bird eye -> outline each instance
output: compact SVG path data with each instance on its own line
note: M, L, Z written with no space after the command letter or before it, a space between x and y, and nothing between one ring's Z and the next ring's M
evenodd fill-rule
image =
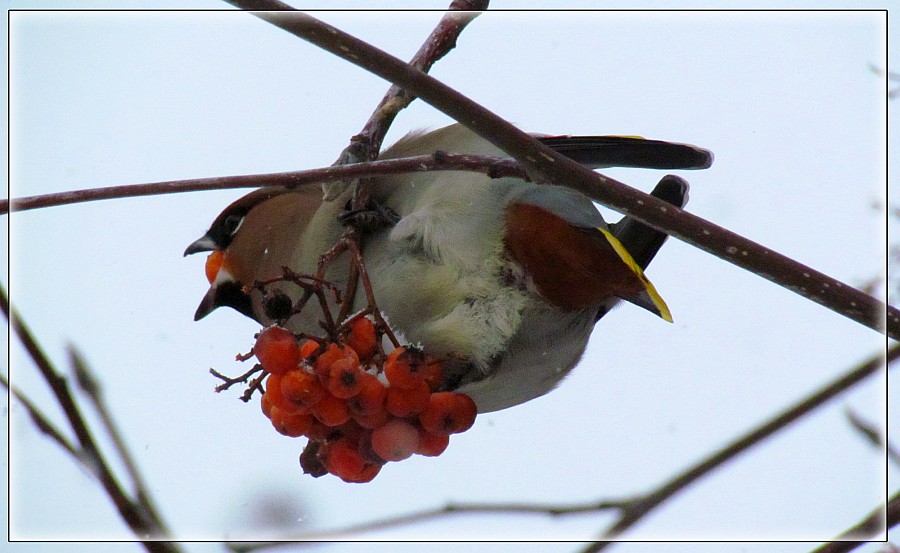
M229 215L225 220L223 224L226 236L233 236L237 231L241 224L243 220L243 216L233 215Z

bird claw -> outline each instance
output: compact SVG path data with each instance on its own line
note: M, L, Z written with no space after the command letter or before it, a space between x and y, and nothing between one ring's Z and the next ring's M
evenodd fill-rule
M400 216L393 210L376 202L371 202L367 209L353 210L347 209L338 215L338 221L344 226L352 226L363 231L372 231L393 226L400 221Z

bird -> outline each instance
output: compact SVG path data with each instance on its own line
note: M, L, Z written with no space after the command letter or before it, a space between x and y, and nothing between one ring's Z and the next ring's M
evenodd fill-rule
M509 408L543 395L556 387L581 359L595 324L623 299L671 322L671 311L644 272L668 236L629 216L609 225L588 197L564 186L532 183L515 177L492 178L475 172L438 171L379 176L372 180L371 201L389 216L387 224L363 234L361 247L371 286L381 313L402 339L444 360L445 387L471 396L481 413ZM334 245L342 233L355 187L339 182L316 187L257 189L225 208L202 237L189 245L184 255L209 251L223 255L210 278L211 284L194 316L199 321L221 305L230 307L266 326L279 322L294 332L321 333L322 310L311 300L300 313L279 321L267 312L266 297L282 294L296 302L302 289L284 280L270 284L265 293L249 285L283 275L282 266L301 274L314 274L320 255ZM712 165L713 153L692 145L621 136L535 136L547 146L592 169L615 166L663 169L704 169ZM414 131L381 153L380 160L443 152L508 157L503 151L459 123L431 131ZM688 200L688 183L679 177L666 174L651 194L681 208ZM335 262L328 267L324 277L340 289L347 288L348 263ZM361 286L353 299L354 312L368 306Z

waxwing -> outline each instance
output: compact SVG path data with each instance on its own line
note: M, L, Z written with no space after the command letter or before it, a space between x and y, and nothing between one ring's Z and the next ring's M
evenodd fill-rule
M671 321L669 309L643 272L665 240L667 235L628 217L608 226L589 198L565 187L535 184L511 177L492 179L478 172L444 171L382 176L373 180L372 199L382 212L396 215L391 224L363 235L363 255L378 306L392 327L407 343L420 344L429 354L453 360L445 366L446 387L471 395L481 413L503 409L542 395L553 389L581 358L594 324L622 299ZM315 274L319 257L339 239L354 188L345 183L329 183L323 188L269 188L256 190L225 208L204 236L187 247L185 254L218 250L225 255L194 318L199 319L225 304L265 325L272 324L262 292L244 287L257 281L280 277L283 265L298 273ZM711 166L712 153L694 146L627 137L541 137L546 145L591 168L618 166L669 169L697 169ZM430 154L437 151L505 157L502 151L460 124L436 130L409 134L379 156L384 159ZM319 305L313 301L283 324L292 331L321 334ZM687 202L687 182L667 175L651 193L680 208ZM325 278L344 289L349 264L339 261L330 265ZM284 280L266 288L266 298L281 292L296 301L303 291ZM358 287L352 313L367 306L365 295Z

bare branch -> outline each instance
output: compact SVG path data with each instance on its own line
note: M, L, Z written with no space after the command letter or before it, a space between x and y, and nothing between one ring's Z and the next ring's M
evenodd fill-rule
M900 340L900 311L848 285L726 229L597 173L555 152L493 113L439 81L380 50L302 12L269 12L253 14L399 86L452 117L522 162L529 172L542 180L568 186L617 211L634 218L784 287L841 315L880 332L886 329L890 337ZM284 9L281 2L232 0L233 4L243 7L252 4L255 9Z
M65 450L77 460L82 461L81 453L72 442L67 439L62 433L40 410L33 402L18 389L11 387L8 380L5 375L0 374L0 385L12 393L28 412L35 425L38 429L56 442Z
M150 540L162 536L162 529L156 526L153 520L138 503L132 501L122 487L93 438L92 434L77 405L65 378L59 374L19 315L10 306L5 290L0 286L0 307L54 395L74 432L80 445L80 449L66 448L68 452L77 451L76 460L91 468L91 472L97 476L107 495L113 502L122 518L150 553L176 553L180 551L176 544Z
M885 434L877 428L870 422L863 419L860 415L848 407L845 411L848 421L855 430L867 441L879 450L886 452L888 459L896 465L900 465L900 452L885 439Z
M86 394L100 418L107 435L111 438L116 452L122 461L133 486L136 501L145 515L149 517L158 535L168 535L168 531L155 505L134 459L103 397L102 388L99 381L93 374L85 359L73 344L69 344L67 348L71 365L75 374L78 385Z
M491 514L527 514L549 516L562 516L625 509L631 500L596 501L566 505L554 504L506 503L475 503L455 502L431 509L365 522L337 529L303 534L298 538L305 540L324 540L338 538L429 521L454 515ZM235 551L247 552L270 547L273 543L253 543L231 548Z
M489 0L455 0L451 3L450 10L440 21L437 26L409 63L410 66L427 73L433 65L455 47L457 38L464 28L482 11L487 9ZM353 141L363 140L367 142L365 149L370 156L361 158L366 161L374 159L380 149L387 131L397 114L411 103L416 97L393 83L358 136Z
M616 538L651 511L668 499L706 474L809 413L866 378L875 374L883 367L900 357L900 343L887 350L887 356L879 354L867 360L848 372L814 392L793 406L788 408L725 447L690 467L658 488L645 495L626 509L623 514L604 534L603 538ZM598 542L588 546L583 553L600 551L606 547L609 542Z
M833 541L815 549L812 553L847 553L869 541L839 541L843 540L866 540L879 533L896 525L900 520L900 493L896 493L885 506L881 506L872 512L860 522L844 532Z
M4 200L0 200L0 214L8 214L11 204L13 212L99 200L211 190L273 186L298 187L332 181L386 174L429 171L449 171L456 170L480 172L494 178L510 176L520 178L527 178L525 171L520 164L508 158L456 154L438 152L430 155L327 167L309 170L263 174L204 178L86 189Z

